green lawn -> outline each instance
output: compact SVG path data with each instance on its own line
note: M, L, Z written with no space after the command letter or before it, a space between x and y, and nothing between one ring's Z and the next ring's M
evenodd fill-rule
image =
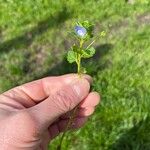
M88 67L88 73L93 76L94 80L93 88L101 94L102 100L101 105L97 107L95 114L91 117L85 127L79 130L74 133L70 133L64 144L64 149L79 150L77 149L88 150L150 150L150 92L150 0L135 0L135 4L129 4L124 0L53 0L27 0L23 1L15 0L0 0L0 93L17 85L49 75L59 75L75 71L75 68L69 65L66 61L64 56L72 42L68 34L68 30L72 30L74 21L81 20L86 20L93 21L96 25L96 30L100 31L104 30L108 33L106 37L97 41L95 45L97 52L94 58L89 60L85 65ZM52 142L51 149L55 149L58 142L58 138Z

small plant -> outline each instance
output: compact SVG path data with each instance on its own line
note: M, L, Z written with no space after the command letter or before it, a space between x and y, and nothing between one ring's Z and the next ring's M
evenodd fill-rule
M81 22L76 22L74 29L74 30L71 34L76 40L77 41L75 45L74 43L73 45L70 49L67 54L67 59L69 63L76 63L77 67L77 72L80 78L81 77L83 76L81 75L86 73L86 68L82 66L82 59L86 59L92 57L95 53L95 48L93 47L92 46L94 42L95 42L97 38L101 36L105 36L105 32L103 30L98 36L94 37L94 32L93 34L94 28L94 24L93 24L88 21L85 21ZM62 148L62 146L63 140L65 136L67 131L70 127L74 121L74 117L75 118L78 106L76 107L75 107L71 115L67 125L66 128L65 132L62 135L61 140L60 138L60 143L57 149L57 150L61 150ZM93 40L88 45L85 43L88 43L92 38Z
M77 44L74 44L68 52L67 57L68 62L71 63L76 63L77 65L77 72L80 76L82 73L86 73L86 68L84 68L81 64L82 59L90 58L91 57L95 54L95 50L93 46L92 48L92 44L93 44L95 40L91 42L88 46L85 46L85 43L89 41L90 39L94 37L93 33L94 27L95 26L87 21L83 21L85 22L77 22L74 29L74 32L72 32L72 35L76 38L77 42Z

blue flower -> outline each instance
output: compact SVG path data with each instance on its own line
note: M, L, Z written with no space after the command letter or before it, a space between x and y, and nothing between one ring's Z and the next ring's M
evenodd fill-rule
M75 26L75 31L78 36L84 37L86 35L87 31L84 27L79 26Z

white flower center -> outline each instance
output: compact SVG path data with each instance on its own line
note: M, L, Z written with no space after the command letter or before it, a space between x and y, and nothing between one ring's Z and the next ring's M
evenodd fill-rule
M81 36L84 36L84 34L82 30L78 30L78 34Z

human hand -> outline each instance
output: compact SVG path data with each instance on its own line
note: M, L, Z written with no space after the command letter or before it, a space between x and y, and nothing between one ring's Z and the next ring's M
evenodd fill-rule
M86 121L88 116L94 112L95 107L99 102L100 97L98 93L94 92L89 92L90 88L91 81L91 77L87 75L84 75L83 78L79 78L77 74L70 74L62 76L54 77L49 77L45 78L22 85L12 89L0 95L0 144L1 150L47 150L48 143L61 132L63 132L66 126L69 119L69 113L73 108L79 104L78 112L74 122L71 128L78 128L82 126Z

